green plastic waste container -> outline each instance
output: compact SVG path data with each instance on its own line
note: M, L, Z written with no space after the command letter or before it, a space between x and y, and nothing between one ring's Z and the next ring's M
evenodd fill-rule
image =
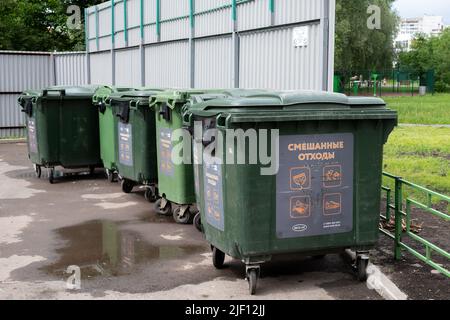
M190 105L199 101L203 101L226 97L227 96L242 96L248 93L248 91L239 89L216 89L212 90L193 89L189 90L168 90L157 95L151 98L150 106L155 110L157 142L158 158L158 189L161 199L157 200L155 207L156 212L163 215L172 215L177 223L186 224L191 222L195 217L199 218L195 203L196 196L194 190L193 165L184 163L174 163L171 158L172 153L174 146L180 141L172 141L174 132L183 128L182 112L190 107ZM199 227L198 222L195 226Z
M368 260L368 250L378 241L383 147L397 122L397 114L387 108L383 100L375 98L348 98L344 95L318 92L269 92L250 94L246 96L212 100L192 105L183 115L185 125L192 127L198 124L204 132L194 136L193 152L198 164L195 165L199 196L197 202L201 215L202 226L206 239L213 247L213 265L221 269L226 254L245 263L250 292L254 294L261 264L271 260L275 255L296 254L319 256L327 253L352 249L357 253L356 265L359 279L365 279ZM229 143L216 143L215 152L222 163L205 162L206 148L211 141L205 133L207 128L215 131L219 141ZM262 155L271 155L271 162L264 161ZM244 133L245 140L230 136ZM259 160L250 162L250 158L257 155ZM245 161L239 164L238 160L243 154ZM250 146L256 147L252 154Z
M182 224L187 224L192 222L195 215L198 211L195 204L196 200L194 189L193 165L189 163L174 163L172 160L172 152L174 147L179 141L181 137L176 141L171 141L176 130L182 130L183 126L183 122L182 111L187 109L195 101L197 96L202 96L201 100L208 99L213 99L226 96L225 90L168 90L152 97L150 104L155 113L156 125L156 136L158 155L158 188L160 199L155 202L155 209L158 214L165 215L173 215L175 222Z
M98 114L92 106L92 100L96 87L92 86L80 87L68 86L48 87L41 91L25 91L19 98L19 104L26 115L28 138L29 157L35 166L37 176L41 177L41 167L49 168L49 182L53 184L55 176L55 167L60 166L67 169L89 168L91 175L95 168L102 166L99 149Z
M142 184L145 188L145 196L148 201L153 202L157 200L157 163L155 129L155 112L149 108L149 98L161 91L155 90L148 91L135 91L115 93L111 94L105 102L111 106L114 115L116 119L115 122L117 129L115 136L116 156L116 165L123 193L131 193L134 187Z
M137 91L137 89L133 88L118 87L102 86L97 89L92 100L94 106L98 108L99 114L100 149L100 154L108 181L112 182L115 181L115 177L117 172L116 159L117 150L116 149L115 138L117 134L117 122L112 111L111 105L106 102L110 95L114 93Z

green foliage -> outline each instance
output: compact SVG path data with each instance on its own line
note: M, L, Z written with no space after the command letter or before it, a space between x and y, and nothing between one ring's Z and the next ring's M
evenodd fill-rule
M421 72L431 69L435 69L436 81L435 88L437 92L450 92L450 29L446 29L440 36L428 37L420 34L413 43L411 51L400 53L399 58L399 63L401 68L408 68L418 70Z
M393 38L398 28L399 18L392 8L394 0L337 0L336 5L336 40L335 69L340 71L359 70L388 69L392 67L392 62L394 57ZM367 26L367 20L369 17L367 10L370 5L378 5L381 9L381 30L370 30Z
M83 16L85 7L103 2L106 0L15 0L1 0L0 13L0 50L46 51L51 51L56 50L61 51L80 50L84 50L84 30L72 30L68 28L66 24L68 16L67 11L68 6L73 5L78 5L82 10L82 23L85 21Z

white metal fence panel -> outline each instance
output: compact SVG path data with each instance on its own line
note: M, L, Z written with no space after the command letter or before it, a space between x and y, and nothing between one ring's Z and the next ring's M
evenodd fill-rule
M233 86L232 81L232 41L230 36L225 37L213 38L198 40L195 41L195 87L200 88L230 88Z
M275 3L275 23L279 25L280 24L284 24L295 23L303 21L307 21L316 20L320 19L323 9L324 1L320 0L276 0Z
M269 1L265 0L253 0L237 5L238 27L238 31L267 27L271 25L271 14L270 10ZM298 1L304 1L300 0Z
M24 131L23 126L25 122L25 115L21 112L17 102L18 94L0 94L0 138L11 137L16 137L23 136Z
M36 54L12 53L0 53L0 92L21 92L26 89L37 89L53 84L53 73L51 72L52 62L51 56L48 54Z
M115 61L116 65L116 85L121 86L140 86L141 82L141 70L140 53L139 49L128 49L126 50L121 50L116 52L116 57Z
M100 84L111 85L113 84L112 77L112 60L110 52L104 52L100 53L95 53L90 55L91 84Z
M175 87L184 88L189 87L190 76L189 73L189 46L187 41L177 41L177 42L158 44L149 46L145 48L145 56L146 60L145 71L146 86L157 87Z
M54 54L55 64L55 73L56 79L55 83L58 85L83 85L88 83L86 65L86 53L74 53L72 54Z
M229 0L214 0L216 1L208 0L195 0L195 10L196 12L200 12L218 8L219 7L227 6L231 5L231 1Z
M200 37L214 35L218 35L226 33L230 33L232 30L231 12L230 8L225 8L218 10L210 11L196 15L195 20L195 36Z
M320 49L321 29L319 24L308 25L309 43L306 47L295 47L293 41L293 31L296 27L291 27L274 30L254 32L242 35L240 41L241 56L240 59L240 86L243 88L252 88L275 89L292 90L301 89L322 90L323 74Z
M161 18L163 21L169 19L178 18L184 16L188 16L190 12L190 0L162 0L160 5Z

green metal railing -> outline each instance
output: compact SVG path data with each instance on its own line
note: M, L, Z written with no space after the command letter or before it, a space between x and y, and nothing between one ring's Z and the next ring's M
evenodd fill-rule
M415 208L419 209L426 213L442 219L447 222L450 221L450 214L441 212L433 208L433 200L437 200L450 204L450 197L438 193L423 187L407 181L401 178L388 173L383 173L383 176L394 182L394 189L383 186L382 191L386 193L386 211L385 215L381 215L381 219L385 221L390 221L394 212L395 229L393 233L381 227L380 228L381 232L394 240L394 253L396 261L401 258L401 251L405 250L441 273L450 278L450 271L440 264L433 260L433 254L437 254L449 260L450 260L450 253L416 234L411 229L412 221L411 217L412 209ZM425 254L421 253L402 241L403 237L408 237L423 246L425 250ZM423 203L412 196L405 193L405 187L410 188L416 192L425 196L427 202ZM406 225L406 231L403 230L403 221Z

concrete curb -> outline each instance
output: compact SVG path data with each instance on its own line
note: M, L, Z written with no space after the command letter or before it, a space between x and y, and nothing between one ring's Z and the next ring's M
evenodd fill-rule
M26 142L26 138L19 138L15 139L0 139L0 144L9 144L20 143L24 143Z

